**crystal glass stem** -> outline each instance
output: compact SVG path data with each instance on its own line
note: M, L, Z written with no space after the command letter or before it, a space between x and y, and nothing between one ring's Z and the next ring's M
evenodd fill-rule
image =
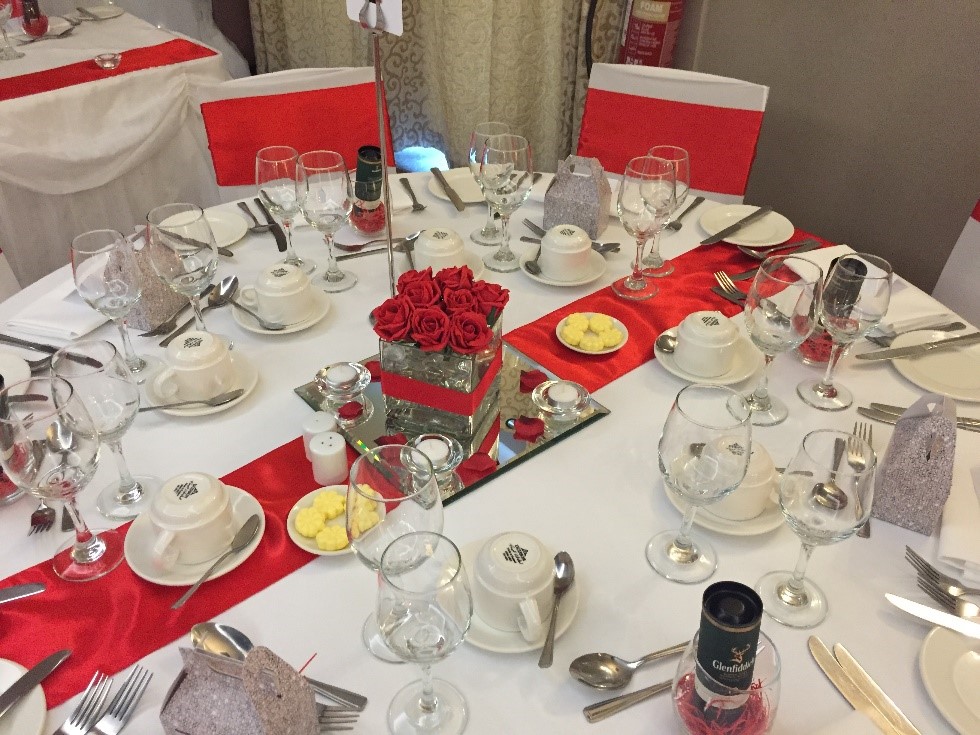
M78 511L75 499L71 498L65 501L65 507L74 525L76 538L72 553L73 560L80 564L89 563L99 558L104 552L104 545L98 537L92 533Z
M809 600L804 585L805 572L814 547L802 542L800 553L793 571L792 576L778 592L780 599L787 604L796 607L801 607L807 604Z
M286 250L283 262L300 267L304 263L297 255L293 247L291 235L292 229L292 217L283 217L283 226L286 236Z
M327 246L328 258L328 266L324 275L324 279L328 281L335 282L343 280L344 274L340 269L335 256L334 247L334 238L333 233L324 233L323 237Z
M642 255L647 238L638 236L636 239L636 254L632 268L632 274L626 281L624 285L628 288L642 288L645 282L642 275Z
M487 201L488 219L481 231L482 235L489 238L498 234L498 230L493 215L493 209L489 202Z
M833 384L833 374L839 360L843 355L846 350L847 345L834 340L832 346L826 369L823 378L815 387L815 392L822 397L832 398L837 394Z
M431 664L420 664L420 668L422 676L421 681L421 692L419 700L419 710L430 715L437 712L438 701L434 693L431 669Z
M659 252L659 240L663 227L656 229L651 240L651 246L648 253L641 260L641 265L653 268L659 268L663 266L665 262Z
M764 366L759 383L753 392L748 398L750 408L754 411L769 411L772 407L772 402L769 396L768 389L768 381L769 367L775 356L764 352Z
M140 485L132 475L123 454L120 440L106 442L106 443L113 455L120 476L119 487L117 494L117 500L121 503L131 503L136 501L143 495L143 491Z
M146 368L146 361L137 355L131 343L130 339L124 318L118 318L113 320L119 332L123 347L123 355L125 363L131 372L137 372Z
M195 329L199 331L207 331L204 321L201 306L201 298L200 294L195 294L189 298L193 309L195 321Z
M699 506L694 505L690 505L684 514L681 526L673 543L673 545L681 558L680 560L686 560L695 556L695 552L693 544L690 538L690 534L694 519Z
M501 225L501 245L494 258L503 262L514 260L516 257L510 249L510 237L509 226L510 214L501 213L500 219Z

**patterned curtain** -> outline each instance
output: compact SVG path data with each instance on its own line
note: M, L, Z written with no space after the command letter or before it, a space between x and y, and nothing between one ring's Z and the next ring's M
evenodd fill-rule
M465 163L470 133L475 124L490 120L504 121L531 141L538 170L554 171L558 162L575 149L587 80L584 39L588 0L404 0L404 36L382 38L383 71L395 149L421 144L442 149L454 166ZM249 0L259 73L292 68L372 65L368 35L347 18L344 0ZM593 61L615 61L624 0L599 0L593 28Z

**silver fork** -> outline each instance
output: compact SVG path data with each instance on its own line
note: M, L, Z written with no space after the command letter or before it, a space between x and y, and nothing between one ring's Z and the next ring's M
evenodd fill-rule
M62 726L55 731L54 735L86 735L97 720L103 704L112 684L112 679L97 670L85 691L79 703Z
M352 727L357 721L360 712L353 711L348 708L339 706L317 704L318 716L319 732L347 731L355 729Z
M980 622L980 596L972 595L966 595L955 597L946 593L942 590L920 577L918 581L918 587L942 607L960 617Z
M151 672L140 666L136 666L127 678L122 687L113 698L106 712L91 729L90 735L117 735L130 720L152 676Z
M860 422L855 422L852 434L848 439L846 447L848 464L857 472L863 472L867 465L861 446L857 439L863 439L873 450L872 429L870 423ZM857 536L863 538L871 538L870 518L857 530ZM859 515L863 513L859 497L855 495L857 505L856 509Z
M50 507L42 499L37 508L32 514L30 518L30 527L29 535L46 532L53 526L57 514L55 509Z
M406 190L412 201L412 211L417 212L424 211L427 207L419 202L414 192L408 179L404 177L400 177L399 180L402 185Z
M966 586L955 578L943 573L933 566L911 548L906 546L906 559L917 571L920 578L927 578L946 591L950 596L957 597L966 594L980 594L980 589Z
M742 298L746 297L744 293L740 291L728 275L728 274L723 271L718 271L713 274L716 281L721 289L733 296Z
M890 347L893 342L902 333L886 336L879 336L865 335L865 339L881 347ZM951 331L957 331L966 327L965 323L961 322L953 322L924 328L946 332ZM918 331L916 330L908 330L911 331Z

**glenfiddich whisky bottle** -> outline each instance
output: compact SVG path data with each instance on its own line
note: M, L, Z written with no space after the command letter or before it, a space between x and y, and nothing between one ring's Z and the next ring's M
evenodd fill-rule
M358 149L357 164L354 183L354 200L350 220L351 225L362 234L373 235L384 231L385 224L385 212L382 197L382 180L384 174L380 148L376 146L363 146Z

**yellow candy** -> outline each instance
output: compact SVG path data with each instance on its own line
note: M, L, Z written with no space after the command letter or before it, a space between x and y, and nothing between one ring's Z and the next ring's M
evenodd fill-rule
M584 330L577 327L566 324L561 331L561 336L564 341L570 345L575 346L579 344L584 334Z
M589 328L597 334L599 334L613 327L613 323L611 318L604 314L594 314L589 321Z
M566 327L573 327L585 332L589 327L589 318L580 313L573 313L566 318L565 323Z
M380 522L380 515L374 510L362 509L357 511L351 523L351 533L352 537L357 538L362 534L372 528Z
M376 500L372 500L367 497L369 495L376 498L380 498L380 494L369 485L365 484L361 484L360 487L361 493L357 494L355 501L356 509L374 510L377 506Z
M345 512L346 500L345 496L335 491L322 491L314 498L313 507L323 514L327 520L331 520L340 516Z
M301 535L308 538L316 537L320 531L322 531L325 525L325 519L323 514L314 507L309 507L301 510L296 514L294 526L297 532Z
M614 327L604 331L599 335L603 342L605 348L613 347L620 343L623 336L621 331Z
M604 348L603 339L598 335L588 331L582 338L578 346L583 350L590 352L596 352L600 351Z
M320 531L316 536L316 542L319 549L326 551L337 551L346 548L348 544L348 540L346 532L344 528L340 526L327 526Z

